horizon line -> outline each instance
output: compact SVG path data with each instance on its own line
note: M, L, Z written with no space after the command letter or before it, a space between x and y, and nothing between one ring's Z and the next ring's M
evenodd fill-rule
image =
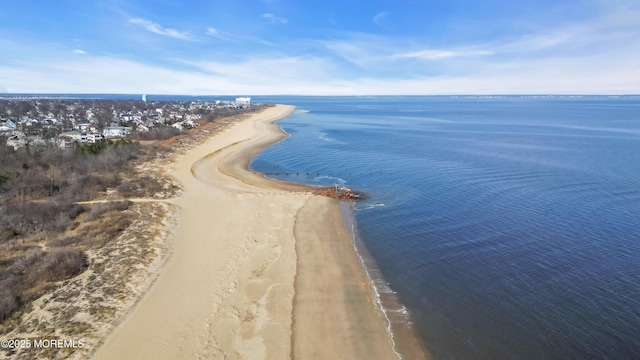
M52 96L75 95L115 95L138 96L146 95L147 96L183 96L196 97L200 96L204 97L221 96L239 96L274 97L279 96L302 97L407 97L411 96L418 97L432 97L445 96L449 97L462 96L473 96L477 97L498 96L563 96L561 97L598 96L616 97L625 96L640 96L640 93L621 93L617 94L613 93L586 93L582 94L578 93L527 93L509 94L493 93L481 94L477 93L457 94L342 94L338 95L334 94L238 94L221 94L191 94L169 93L138 93L94 92L54 92L50 93L46 92L21 92L13 93L7 92L5 93L0 93L0 98L10 96L43 95Z

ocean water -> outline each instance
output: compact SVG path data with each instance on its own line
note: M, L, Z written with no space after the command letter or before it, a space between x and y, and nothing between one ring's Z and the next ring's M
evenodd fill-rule
M360 236L398 299L408 310L411 321L436 359L640 359L640 97L561 97L539 98L513 97L486 98L468 97L254 97L254 101L294 104L299 108L293 116L278 123L292 136L264 150L252 163L252 167L280 180L320 185L341 184L370 193L370 199L355 206L355 218Z

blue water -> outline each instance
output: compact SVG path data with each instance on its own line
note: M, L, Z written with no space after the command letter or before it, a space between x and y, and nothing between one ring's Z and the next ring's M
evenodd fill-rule
M252 163L253 168L281 180L327 185L338 183L370 193L371 199L355 206L358 231L398 299L408 308L413 323L436 359L640 359L640 97L524 98L375 97L371 98L293 97L254 99L258 101L288 103L299 107L294 116L279 123L292 137L263 151Z

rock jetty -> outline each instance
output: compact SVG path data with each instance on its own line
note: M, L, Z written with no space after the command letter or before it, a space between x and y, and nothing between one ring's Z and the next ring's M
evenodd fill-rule
M355 191L343 186L336 186L330 187L324 187L313 190L313 194L344 200L358 201L364 199L364 195Z

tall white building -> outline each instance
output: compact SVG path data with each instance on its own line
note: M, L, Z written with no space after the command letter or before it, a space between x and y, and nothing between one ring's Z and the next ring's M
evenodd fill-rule
M251 106L251 98L249 97L238 97L235 102L237 106L242 108Z

